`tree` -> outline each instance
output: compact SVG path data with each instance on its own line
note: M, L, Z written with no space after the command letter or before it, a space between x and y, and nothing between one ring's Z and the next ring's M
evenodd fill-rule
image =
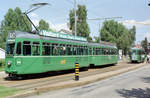
M6 37L7 37L9 31L19 31L28 32L32 31L32 27L26 16L23 15L19 7L16 7L15 10L14 10L10 8L4 17L4 19L1 23L1 25L0 30L2 31L1 35L1 39L0 40L1 44L0 46L1 48L5 48Z
M122 49L122 51L123 49L125 56L134 42L135 40L136 29L134 25L133 28L129 29L128 29L121 23L119 23L113 20L108 20L110 21L104 21L103 25L100 31L101 33L100 32L101 40L104 41L109 42L116 43L118 49Z
M98 37L94 36L95 42L98 43L100 42L100 37Z
M147 49L148 51L148 41L146 36L145 38L141 43L141 45L146 53L148 53Z
M86 20L87 20L87 13L86 6L84 5L78 5L78 8L76 12L77 14L78 19L77 20L77 36L80 36L85 37L89 40L87 41L91 41L91 37L89 36L90 32L90 30L88 24ZM74 29L74 24L75 26L74 21L75 23L74 12L76 10L71 10L69 14L70 29L71 30L73 31L73 35L75 30Z
M41 19L39 22L39 26L38 29L41 30L49 30L49 25L45 20Z

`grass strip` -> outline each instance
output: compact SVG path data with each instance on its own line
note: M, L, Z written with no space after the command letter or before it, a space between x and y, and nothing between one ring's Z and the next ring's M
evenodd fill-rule
M1 86L0 87L0 98L1 98L15 94L16 94L16 92L20 91L15 88L12 88Z
M6 66L1 66L0 69L0 71L4 71L5 67Z

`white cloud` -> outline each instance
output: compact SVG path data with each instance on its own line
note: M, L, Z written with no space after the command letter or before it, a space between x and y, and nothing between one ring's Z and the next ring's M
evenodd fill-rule
M142 21L130 20L120 21L120 23L122 23L128 27L130 27L134 25L140 27L146 26L150 25L150 19Z
M123 23L128 24L139 25L137 24L142 25L150 25L150 18L149 20L141 21L131 20L127 20L123 21Z
M58 31L62 29L69 30L69 27L68 29L67 23L54 24L50 21L49 22L50 28L54 29L54 30Z
M64 29L70 31L67 25L67 23L65 23L55 24L50 21L44 20L49 23L50 28L54 30L59 31L62 29ZM35 26L38 26L39 24L40 19L32 18L31 19Z
M35 13L31 12L33 13L30 14L31 18L39 18L39 16Z

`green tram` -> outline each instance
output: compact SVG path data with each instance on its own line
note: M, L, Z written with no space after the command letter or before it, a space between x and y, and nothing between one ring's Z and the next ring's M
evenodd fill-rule
M129 57L130 55L130 60L132 63L136 62L141 63L139 62L144 62L145 56L144 51L140 48L131 48L130 50L130 54Z
M104 43L89 43L86 41L73 40L61 38L57 38L44 36L39 36L41 35L25 32L20 32L16 31L14 32L10 32L8 35L6 47L6 65L5 72L9 74L10 76L15 75L15 76L29 74L43 73L53 71L58 71L63 70L74 69L75 67L75 63L79 63L79 67L82 68L86 68L90 67L90 65L98 66L110 64L116 64L118 60L118 52L116 46L112 44Z

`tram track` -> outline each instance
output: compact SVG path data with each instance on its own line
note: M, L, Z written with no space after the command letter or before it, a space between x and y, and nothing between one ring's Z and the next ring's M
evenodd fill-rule
M66 81L73 80L74 76L74 73L68 73L70 74L65 74L57 76L44 77L42 78L36 79L20 80L16 81L18 80L13 81L3 80L5 79L0 80L0 84L7 87L11 87L16 88L21 90L25 90L36 89L36 88L52 84L54 84ZM84 71L80 72L80 77L83 78L85 77L94 75L103 73L107 72L121 69L127 67L125 68L136 65L137 64L130 64L123 62L120 63L114 66L105 67L101 68L93 68L88 70L90 71Z

